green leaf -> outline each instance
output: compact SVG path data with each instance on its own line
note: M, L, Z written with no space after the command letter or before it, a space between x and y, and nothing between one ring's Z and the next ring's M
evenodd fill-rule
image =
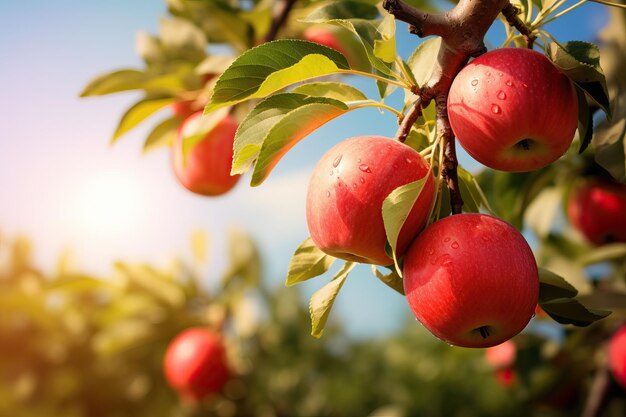
M297 249L291 259L288 270L288 274L286 282L286 286L290 286L324 274L332 265L336 258L326 254L317 248L309 236Z
M394 262L397 271L401 274L397 259L396 252L398 237L402 228L421 192L428 178L432 175L430 171L424 177L419 180L409 183L397 188L388 195L383 202L382 209L382 214L387 240L391 246Z
M593 142L595 150L595 158L596 162L609 172L615 179L622 182L626 182L626 119L622 118L612 123L606 123L601 126L599 126L593 138Z
M175 17L171 18L162 18L160 21L160 34L161 44L165 52L170 59L173 58L185 59L191 61L200 61L206 56L205 51L207 44L207 40L202 30L191 22L182 18Z
M457 166L457 172L461 194L464 201L465 202L469 201L471 206L474 208L475 212L479 212L481 207L486 209L490 212L493 212L485 195L480 186L472 174L461 166Z
M380 272L376 265L371 265L371 269L373 274L385 284L396 291L401 295L405 295L402 277L394 270L387 274Z
M593 115L588 105L585 93L579 86L576 87L578 98L579 117L578 124L578 134L580 142L579 154L583 153L591 142L593 135Z
M220 74L224 72L235 60L232 56L228 55L212 55L207 57L201 62L197 65L194 71L197 74Z
M116 130L112 138L111 143L116 142L118 138L132 129L153 114L157 112L175 101L173 97L166 95L156 95L154 96L149 96L141 100L128 109L126 113L122 117Z
M261 279L261 257L257 246L250 236L238 229L232 228L229 232L228 250L229 256L229 264L222 276L221 281L223 288L233 285L239 278L239 283L245 286L253 287L258 286Z
M426 84L431 77L441 45L441 37L435 37L424 40L414 51L408 59L408 64L413 73L418 86L422 86Z
M344 102L367 100L367 96L356 88L350 85L338 82L312 82L304 84L293 89L291 92L301 94L318 97L325 97L335 99Z
M146 153L158 148L172 145L175 139L177 130L181 123L181 121L176 117L172 117L167 119L166 119L157 125L155 127L149 134L144 143L143 150Z
M240 13L240 17L247 22L254 29L254 38L259 40L264 38L269 31L271 27L273 15L273 7L275 2L272 0L262 0L256 4L254 8Z
M334 73L342 69L349 69L346 58L337 51L315 43L299 40L279 40L264 44L249 50L236 59L233 63L220 77L215 86L211 100L205 109L205 114L221 107L240 102L248 99L265 97L287 86L304 80Z
M261 184L282 156L298 141L320 126L350 110L348 106L342 102L331 98L319 97L313 97L295 93L283 93L269 97L257 105L247 116L238 129L235 139L232 174L245 172L256 160L256 164L252 176L251 185L255 186Z
M375 56L387 63L391 63L395 62L396 56L396 39L395 35L396 29L394 16L388 13L377 28L381 38L374 40L374 46L373 51Z
M565 44L563 49L555 43L550 44L548 52L548 56L559 69L569 77L595 102L599 105L610 119L611 113L608 91L604 74L600 65L600 53L598 47L590 43L579 41L570 41Z
M200 230L196 230L198 231L193 232L191 238L191 247L194 261L200 265L207 263L208 253L208 237L206 233Z
M142 88L145 82L151 78L148 74L142 71L130 69L124 69L102 75L96 78L89 83L80 94L80 97L103 95Z
M552 318L556 321L562 324L570 324L581 327L586 327L594 322L606 317L612 312L608 311L588 309L575 299L571 298L560 298L541 303L540 304L541 308Z
M539 268L539 275L540 289L539 302L543 303L551 300L563 298L573 298L579 293L573 286L560 276L544 268Z
M612 244L608 244L594 249L580 257L578 261L583 265L590 265L603 262L619 260L626 260L626 243L614 243Z
M346 262L329 283L314 293L311 298L309 308L312 325L312 330L311 335L317 338L321 338L329 315L335 300L347 277L351 271L357 264L353 262Z
M182 307L185 302L185 295L182 289L177 283L173 282L164 275L156 271L148 265L130 265L118 262L113 265L117 271L122 274L133 284L154 298L172 307Z
M561 208L562 199L563 193L562 188L551 186L543 189L528 206L524 214L524 220L535 233L538 237L543 238L547 237L554 227L554 221Z

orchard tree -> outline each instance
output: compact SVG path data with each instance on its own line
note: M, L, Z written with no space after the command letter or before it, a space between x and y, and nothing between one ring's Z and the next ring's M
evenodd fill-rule
M83 97L139 89L146 95L123 115L113 141L159 110L171 106L173 116L157 124L144 143L146 151L162 145L172 146L178 173L194 169L198 177L208 176L227 160L232 177L250 172L250 185L259 187L291 147L321 126L352 111L374 106L397 115L398 127L394 138L368 136L341 139L318 163L309 182L306 213L310 236L297 248L290 263L286 284L291 285L323 275L339 262L336 275L310 298L312 336L321 337L336 296L357 263L371 264L373 274L392 289L406 296L416 316L435 336L451 344L472 347L495 346L518 334L538 311L565 326L568 343L546 360L532 362L520 354L519 378L527 387L539 372L550 376L542 386L543 392L553 392L563 375L549 370L552 360L581 371L580 378L596 371L584 413L595 416L606 402L609 366L601 353L593 367L575 366L590 357L579 352L604 352L603 344L618 326L626 303L626 240L624 236L624 185L626 181L624 59L620 51L625 45L623 5L596 0L611 7L611 20L600 36L601 47L583 41L555 39L545 26L587 2L567 5L565 1L462 0L441 14L432 5L414 1L205 1L169 0L171 19L162 21L161 36L139 35L137 47L147 66L141 70L121 70L99 77L84 89ZM417 46L409 58L396 55L396 21L406 22ZM498 19L504 24L505 37L499 47L487 52L483 37ZM485 168L473 174L457 164L456 137L462 147ZM370 97L349 83L352 76L375 79L379 96ZM225 193L237 179L211 177L220 192L202 192L209 195ZM204 108L203 123L182 123L185 116ZM405 93L399 109L384 102L399 90ZM208 55L211 45L225 45L232 54ZM521 231L537 236L533 255ZM209 164L193 156L202 149L211 149ZM227 130L221 127L229 117L239 127ZM202 143L209 138L223 143L212 148ZM617 314L595 324L612 310Z

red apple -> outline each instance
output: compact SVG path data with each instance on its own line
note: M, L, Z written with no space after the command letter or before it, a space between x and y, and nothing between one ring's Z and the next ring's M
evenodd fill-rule
M220 335L207 329L201 328L190 328L177 335L168 347L164 359L164 370L166 378L171 387L179 393L184 400L188 401L197 402L209 395L220 391L229 378L230 373L227 361L226 350Z
M533 50L517 48L504 48L492 51L478 57L461 70L452 83L448 98L448 114L452 129L464 149L476 160L486 166L502 171L530 171L539 169L553 162L563 155L571 143L577 128L578 114L578 102L575 87L569 78L563 74L542 54Z
M620 385L626 389L626 325L622 325L612 337L609 343L609 365L612 373L615 379Z
M182 120L186 119L199 109L194 109L193 105L194 101L188 100L186 101L178 101L171 104L171 109L174 115L178 118Z
M404 253L413 239L425 225L435 196L434 181L429 165L419 153L405 144L388 138L375 136L363 136L348 139L336 145L325 154L314 169L309 183L306 206L307 221L311 237L318 248L328 254L346 260L382 265L388 265L394 263L385 251L386 239L382 215L382 205L384 200L394 189L428 176L423 189L399 234L396 253L400 256Z
M437 337L450 344L466 347L487 347L499 344L513 337L523 329L532 317L538 300L539 286L538 270L532 251L521 233L511 225L500 219L485 214L460 214L447 217L432 224L421 233L412 244L404 260L404 287L408 302L418 320Z
M573 225L591 242L597 245L616 242L626 242L626 185L614 181L597 179L585 181L581 186L574 189L570 196L567 206L568 217Z
M230 176L233 154L233 143L238 124L234 118L227 114L189 151L185 165L183 150L183 138L191 136L202 126L202 112L197 112L184 121L178 130L176 139L173 148L173 161L174 171L178 179L186 188L195 193L208 196L215 196L223 194L232 189L239 179L240 175Z
M337 33L339 29L332 26L324 25L322 26L311 26L306 29L303 34L303 39L337 50L345 56L348 55L343 45L338 38Z
M501 387L507 388L511 388L515 384L516 380L516 375L515 371L511 368L503 368L505 369L500 369L495 372L495 376L496 380Z
M505 368L509 368L513 366L515 362L517 350L515 343L511 340L507 340L501 344L487 348L485 352L485 359L491 366L497 369Z

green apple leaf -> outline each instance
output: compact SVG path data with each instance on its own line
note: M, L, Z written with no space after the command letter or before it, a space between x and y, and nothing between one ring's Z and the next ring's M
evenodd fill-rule
M355 87L344 83L336 82L311 82L299 86L293 89L291 92L311 96L332 98L344 102L367 100L367 96Z
M576 83L606 114L610 119L611 113L608 91L605 76L600 65L600 53L598 47L590 43L579 41L570 41L563 45L565 50L555 43L551 43L547 52L549 57L556 66Z
M591 142L593 137L593 114L587 102L586 96L584 92L580 87L576 86L578 98L579 117L578 124L578 134L580 142L579 154L583 153Z
M349 69L346 58L338 52L330 48L311 42L299 40L278 40L258 46L247 51L237 58L232 64L220 77L216 83L211 100L205 108L205 114L222 107L254 98L263 98L285 87L301 81Z
M186 19L177 17L163 18L160 21L160 38L162 47L166 55L169 60L178 59L194 62L200 62L206 55L205 50L207 46L207 39L201 28Z
M432 175L430 171L421 179L404 185L397 188L388 195L383 202L382 209L382 214L387 240L392 250L393 260L399 275L402 276L398 263L396 252L397 246L397 242L400 232L414 205L422 191L427 180Z
M613 244L608 244L595 248L581 256L578 261L580 264L585 266L603 262L621 260L626 260L626 243L611 243Z
M393 15L387 14L379 25L377 29L380 34L380 39L375 39L373 51L375 56L387 63L394 63L397 55L396 52L396 39L395 35L396 31L395 19Z
M281 93L269 97L257 105L240 125L235 138L232 174L243 173L255 162L251 183L252 187L262 183L276 164L289 149L308 134L329 121L349 111L349 107L341 101L324 97L314 97L296 93Z
M388 274L384 274L378 269L376 265L371 265L371 269L373 274L385 284L396 291L402 295L405 295L402 277L394 270L390 271Z
M183 165L186 166L188 156L192 148L197 144L223 120L229 112L230 108L223 108L218 111L208 115L200 117L196 117L191 120L186 122L179 132L182 137L181 143L183 156Z
M257 287L261 279L262 269L261 256L255 241L246 233L236 228L229 229L228 246L228 254L229 264L221 276L221 284L223 288L233 285L236 281L249 287Z
M616 179L622 182L626 182L626 141L623 139L626 138L626 118L621 118L611 123L605 123L599 126L593 138L593 142L595 150L595 161L604 168Z
M195 74L221 74L234 62L235 58L230 55L213 55L206 57L203 61L198 64L194 70Z
M425 40L414 50L408 60L408 65L412 71L418 86L422 86L426 84L431 77L441 45L441 37L434 37Z
M254 30L254 38L259 40L264 38L271 28L273 16L273 9L275 2L272 0L260 0L252 9L244 11L240 13L241 18L247 22Z
M312 324L312 330L311 335L317 338L321 338L329 315L335 300L347 277L351 271L357 264L353 262L346 262L329 283L314 293L311 298L309 307Z
M543 238L547 237L554 227L554 221L561 208L562 199L563 193L561 188L553 186L549 186L544 188L533 200L528 206L524 214L524 221L533 231L538 237Z
M163 274L147 265L131 265L118 262L113 265L116 271L126 277L130 283L162 303L174 307L182 307L185 301L185 295L181 287L176 283L170 280Z
M578 293L577 289L560 276L544 268L539 268L539 277L540 287L539 302L542 303L556 299L567 298L574 298Z
M150 79L150 75L142 71L131 69L124 69L102 75L96 78L89 83L80 94L80 97L103 95L110 94L123 91L127 91L137 89L141 89L146 81Z
M485 195L480 186L472 174L461 166L457 166L457 173L461 195L465 204L468 204L468 210L478 213L481 208L486 208L489 212L493 212Z
M599 320L608 316L612 312L602 310L588 309L578 301L572 298L560 298L540 303L541 308L552 318L559 323L564 324L570 324L581 327L585 327Z
M175 101L174 97L164 94L158 95L150 95L141 100L129 108L125 114L122 117L116 129L112 138L111 143L116 142L119 137L126 133L152 115Z
M157 125L155 127L149 134L144 143L143 152L146 153L161 147L171 146L174 142L177 130L181 123L180 119L176 117L172 117L166 119Z
M286 286L290 286L324 274L332 265L336 258L326 254L316 247L311 238L309 237L297 248L291 259L288 269L288 274L286 282Z

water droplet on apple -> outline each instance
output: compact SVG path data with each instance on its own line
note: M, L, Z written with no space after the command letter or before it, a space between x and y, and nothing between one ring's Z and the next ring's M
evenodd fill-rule
M356 161L359 163L361 163L362 160L360 158Z
M474 86L478 85L478 79L474 79L471 81L471 85Z
M356 189L357 188L357 184L355 183L352 184L353 189Z
M337 167L341 161L343 155L341 154L334 159L333 163L333 167Z
M532 317L531 315L531 319L533 319L537 316L536 315L533 311Z
M502 90L498 92L497 97L497 98L501 100L505 100L507 97L506 93Z
M490 71L487 71L486 74L488 76L492 75L491 74Z
M360 166L359 164L359 169L364 172L369 173L371 173L372 172L370 168L367 164L361 164Z
M522 83L523 87L528 88L528 85L526 83Z
M488 242L490 240L488 236L484 235L480 237L482 238L481 239L486 242Z
M459 247L459 243L456 241L454 241L451 245L452 248L454 249L458 249Z
M396 169L398 169L398 164L393 164L393 168Z
M359 181L363 184L365 183L365 180L362 176Z
M506 83L507 86L512 87L514 86L513 82L509 80L507 80Z
M433 255L435 251L433 250L435 249L431 248L428 250L428 254L431 255Z
M502 77L504 75L502 74L504 73L500 72L499 71L498 76Z
M412 160L411 159L407 157L406 159L405 157L406 162L410 164L412 163Z
M444 240L445 243L449 242L451 239L450 237L446 237Z
M494 104L495 105L492 105L491 109L494 114L499 114L501 113L501 109L498 105Z
M441 262L441 266L448 266L452 264L452 259L449 255L445 255L442 260Z
M330 197L331 195L330 191L327 191L326 193L327 197Z

